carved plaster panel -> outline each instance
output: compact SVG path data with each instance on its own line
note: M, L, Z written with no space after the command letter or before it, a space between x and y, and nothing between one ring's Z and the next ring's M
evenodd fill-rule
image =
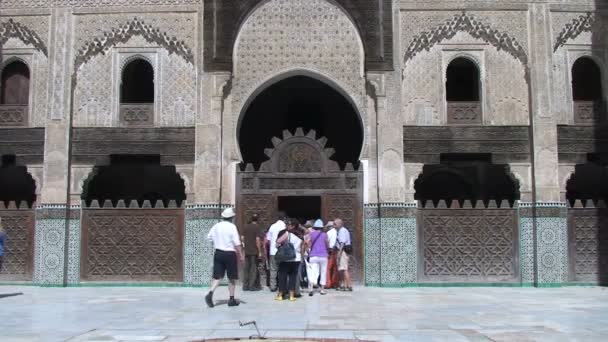
M526 66L528 65L527 48L525 42L527 42L527 20L522 11L480 12L441 12L437 13L425 11L417 11L415 12L401 12L401 39L404 68L408 66L410 60L420 53L431 50L433 46L453 38L457 33L463 31L474 37L490 44L501 50L505 51Z
M165 49L149 42L141 36L135 35L125 43L121 43L111 49L113 53L97 54L80 67L77 76L78 81L75 93L75 114L74 125L84 127L104 126L109 127L119 125L119 107L121 70L127 61L133 58L144 58L151 63L155 71L155 125L167 127L194 126L196 103L196 73L193 65L180 56L170 53Z
M0 46L9 38L17 38L26 44L34 47L48 57L49 21L49 16L19 16L17 17L0 17Z
M196 13L157 13L135 14L126 13L120 14L100 14L80 15L76 16L76 36L74 40L75 58L75 63L77 67L83 64L96 55L106 53L113 47L128 41L134 36L143 37L148 43L165 48L168 51L182 57L190 63L194 63L194 50L196 46Z
M196 5L202 3L202 0L2 0L0 3L0 8L9 9L34 8L68 7L96 7L119 6L164 6L187 5Z
M335 83L350 96L363 116L365 105L365 81L363 77L363 47L357 31L350 19L337 7L325 0L272 0L259 7L244 23L238 36L235 48L235 66L232 92L234 115L238 116L244 104L256 90L274 78L288 73L305 71L309 74L318 75Z
M553 50L556 51L563 46L569 44L591 44L595 41L597 43L601 43L601 39L608 33L608 19L603 17L599 14L591 12L551 12L553 39Z
M557 122L561 124L572 124L574 120L574 115L572 95L571 74L573 64L580 57L589 55L604 70L608 58L608 50L600 39L608 34L608 19L600 19L597 13L569 12L551 12L554 52L553 56L552 91L552 110L555 114ZM604 76L604 91L607 82Z
M0 72L5 65L15 60L21 60L26 64L30 70L30 84L28 109L29 127L44 127L46 120L47 106L48 100L47 95L48 83L48 60L44 54L34 48L30 45L26 45L21 41L15 38L11 38L7 42L2 50L2 55L0 55Z
M406 125L441 125L446 123L445 81L447 64L453 59L460 56L467 57L475 62L479 66L481 78L484 124L489 125L527 125L529 120L528 95L528 87L525 77L525 67L520 61L504 50L500 50L481 39L475 38L465 32L458 32L453 37L433 46L427 51L422 51L408 61L408 65L403 72L403 79L402 90L403 119Z

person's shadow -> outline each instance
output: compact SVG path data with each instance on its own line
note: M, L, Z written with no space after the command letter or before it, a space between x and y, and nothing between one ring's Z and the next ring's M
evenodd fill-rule
M220 300L215 302L214 301L214 306L227 305L229 300ZM246 304L246 302L239 299L236 299L236 300L239 304Z
M9 293L7 294L0 294L0 299L3 298L15 296L23 295L23 293Z

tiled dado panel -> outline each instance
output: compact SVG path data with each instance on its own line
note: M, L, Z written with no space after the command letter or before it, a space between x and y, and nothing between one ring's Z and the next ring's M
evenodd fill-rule
M568 282L568 247L567 211L565 203L537 203L534 209L530 203L521 203L520 208L520 249L522 284L527 285L535 284L540 287L545 286L555 286ZM536 256L534 252L534 222L536 226ZM533 267L536 262L536 271Z
M382 204L379 211L377 205L367 205L365 209L365 284L373 286L403 286L417 283L417 250L416 205L401 204Z
M65 206L57 205L40 205L36 209L34 283L41 285L63 285L64 281L65 249L65 240L66 238L65 229L67 221L65 216L70 214L70 226L68 250L68 281L73 282L78 280L78 266L80 239L80 207L71 207L68 212Z
M212 243L207 240L207 235L213 225L219 221L220 214L223 207L208 205L198 205L186 207L186 223L184 241L184 285L205 286L210 284L212 274L213 254L213 248Z

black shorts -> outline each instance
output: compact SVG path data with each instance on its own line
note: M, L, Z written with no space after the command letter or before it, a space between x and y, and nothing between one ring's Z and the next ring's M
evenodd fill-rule
M213 279L222 279L226 273L230 280L238 280L238 275L237 256L236 252L230 251L225 251L216 249L214 254L213 275Z

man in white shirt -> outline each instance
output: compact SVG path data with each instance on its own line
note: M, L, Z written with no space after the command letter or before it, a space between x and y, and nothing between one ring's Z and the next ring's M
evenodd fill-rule
M337 267L337 251L336 247L337 237L337 230L335 229L335 225L333 221L329 221L326 226L326 231L328 238L328 245L330 252L328 258L328 263L326 277L326 284L325 288L329 289L332 288L337 288L339 285L339 277Z
M351 279L349 271L349 265L350 255L349 255L352 251L352 245L350 233L348 229L344 225L341 219L337 218L335 221L335 224L338 230L337 237L337 246L339 250L338 255L338 270L341 275L342 285L337 289L344 291L352 291L352 286Z
M235 294L236 280L238 280L238 274L237 253L239 261L244 262L244 252L242 248L241 240L236 226L232 223L235 213L233 208L227 208L221 213L222 221L214 225L211 229L207 237L209 241L212 241L215 251L214 256L212 285L209 293L205 296L205 300L208 306L212 308L214 306L213 299L213 293L219 285L221 280L227 274L229 281L229 288L230 298L228 302L228 306L238 306L239 302L234 299Z
M270 280L270 291L273 292L277 291L277 281L278 265L275 260L275 256L277 252L277 248L276 243L278 236L279 232L286 229L286 225L284 221L285 217L285 212L279 212L277 221L271 225L267 233L266 238L270 245L269 258Z

